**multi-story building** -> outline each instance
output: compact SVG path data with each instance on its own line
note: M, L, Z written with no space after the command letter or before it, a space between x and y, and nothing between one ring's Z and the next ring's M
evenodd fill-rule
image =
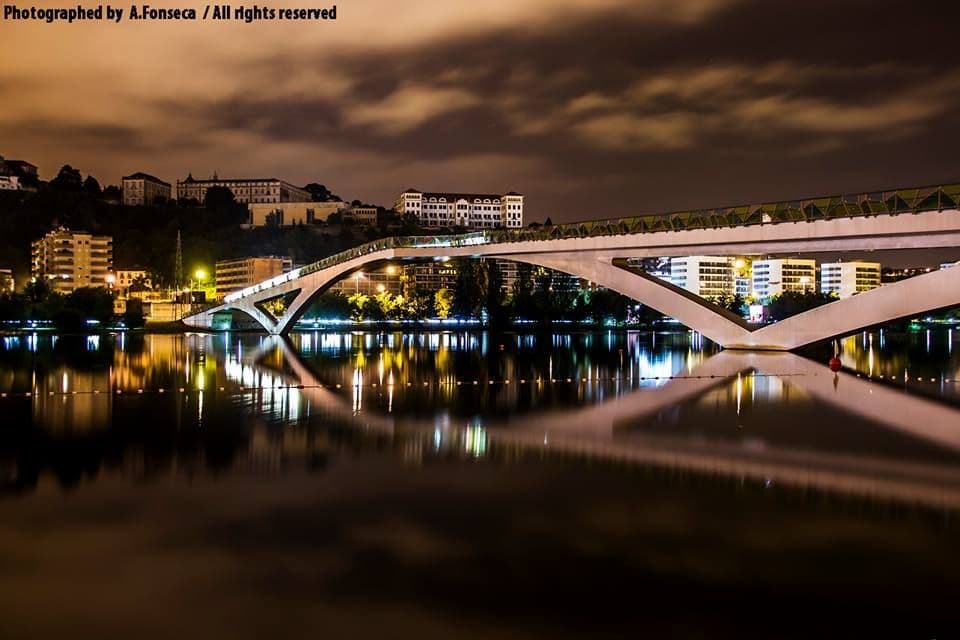
M443 192L422 192L415 189L408 189L400 194L395 202L394 209L398 215L415 215L422 226L429 227L451 227L458 226L477 229L490 228L521 228L523 224L523 213L524 195L513 192L502 194L466 194Z
M876 262L856 261L848 262L822 263L820 269L821 274L820 289L821 293L832 293L843 299L879 287L881 283L881 264Z
M234 292L288 272L293 268L292 260L288 257L262 256L217 261L215 267L215 285L216 297L220 299L229 294Z
M715 298L735 294L735 259L731 257L715 256L689 256L672 258L670 262L671 281L675 285L685 289L696 295L706 298Z
M12 293L15 289L15 281L12 270L8 269L0 269L0 293L5 293L7 292Z
M357 206L351 206L341 211L344 220L350 219L357 224L364 225L375 225L377 222L377 207L373 206L359 205Z
M0 156L0 190L20 190L20 175L10 166L8 162L4 160L2 156Z
M171 196L171 184L144 172L138 172L122 178L122 201L124 205L135 206L150 205L155 204L160 198L164 201L169 200Z
M371 296L384 292L388 292L393 295L401 295L403 291L402 277L413 265L400 266L389 264L373 270L355 271L332 285L330 291L338 292L348 296L358 293Z
M104 287L108 285L112 270L113 248L112 238L108 236L96 236L83 232L76 232L60 227L32 243L32 261L31 276L36 279L46 279L54 291L67 294L81 287Z
M802 259L789 258L779 259L754 260L752 265L753 297L758 300L765 300L786 292L807 293L816 291L816 261L811 259Z
M251 203L247 205L249 215L248 223L251 227L272 226L291 226L301 224L311 224L326 221L331 214L342 210L347 205L341 201L321 202L308 202Z
M36 190L38 182L38 174L36 165L22 160L8 160L0 156L0 190Z
M139 281L148 289L152 289L152 283L150 275L147 270L138 268L130 268L128 269L116 269L114 273L114 286L121 294L125 295L129 290L132 285Z
M177 197L181 200L195 200L200 203L204 202L207 190L213 187L225 187L231 190L236 202L245 204L258 203L310 202L312 198L310 193L285 181L275 178L231 179L220 179L216 174L209 180L196 180L190 173L184 181L177 181Z

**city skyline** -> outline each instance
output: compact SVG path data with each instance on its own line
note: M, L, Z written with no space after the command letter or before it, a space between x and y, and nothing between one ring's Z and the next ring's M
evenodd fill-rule
M34 51L30 64L0 69L0 94L6 106L0 129L6 155L32 159L47 175L66 162L113 185L131 171L144 170L168 179L188 174L277 175L299 184L319 181L352 198L389 205L398 190L416 184L452 191L515 189L529 196L529 220L550 216L559 222L955 180L954 141L960 138L960 65L951 45L950 20L932 3L808 3L799 8L747 0L684 0L677 2L495 1L469 8L432 2L404 8L374 0L341 6L337 20L321 24L127 24L122 30L99 24L9 24L0 51ZM40 51L32 46L41 36L48 44ZM879 46L890 36L897 46Z

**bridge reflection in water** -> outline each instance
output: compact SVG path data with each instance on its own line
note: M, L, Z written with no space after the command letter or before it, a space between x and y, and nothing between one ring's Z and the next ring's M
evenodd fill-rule
M949 508L960 507L960 409L905 392L884 382L830 371L822 364L788 353L717 352L694 335L662 349L658 346L677 337L638 333L509 337L510 346L485 333L373 334L300 333L291 337L147 336L138 348L131 348L119 337L110 354L100 343L85 346L97 356L91 373L61 363L38 372L0 373L4 391L32 391L30 399L2 399L14 425L21 407L33 425L14 445L27 452L1 465L11 487L31 485L20 476L39 473L46 455L63 482L108 465L91 457L93 450L123 451L122 474L142 478L171 471L195 478L205 470L272 474L297 468L323 468L339 448L371 443L399 451L406 460L417 463L446 456L499 460L525 456L617 461L676 472ZM238 427L237 416L243 416L250 429ZM537 339L551 342L533 351ZM875 357L866 349L869 367Z
M387 413L363 408L364 387L369 387L359 367L351 388L340 394L312 372L289 339L271 335L238 365L241 372L257 371L268 360L286 372L271 368L311 404L324 415L348 418L356 428L415 440L422 456L452 445L478 457L499 450L532 450L560 456L592 457L804 488L954 508L960 507L960 410L940 402L911 395L892 387L845 372L833 373L826 366L790 353L753 353L726 351L694 359L683 371L658 370L654 387L629 389L607 401L572 411L551 411L500 420L471 419L458 426L448 418L425 420L391 414L393 395L399 385L389 380L380 384L387 399ZM643 427L644 420L717 390L729 390L736 399L738 414L746 389L765 385L767 395L791 388L836 410L827 428L841 432L851 427L845 416L871 424L881 437L893 437L893 447L900 443L934 452L935 461L899 457L896 450L882 452L832 451L796 443L781 445L751 438L742 442L648 432ZM609 380L557 380L581 388L611 384ZM502 380L467 380L466 385L507 384ZM462 380L449 382L449 387L463 386ZM544 385L543 379L525 383ZM510 381L517 389L522 381Z

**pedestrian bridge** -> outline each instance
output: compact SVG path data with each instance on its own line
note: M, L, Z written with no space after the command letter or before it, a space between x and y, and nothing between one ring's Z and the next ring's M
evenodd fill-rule
M494 230L457 235L393 237L370 242L226 296L222 304L183 318L185 325L206 329L214 329L216 314L242 311L273 335L289 332L316 297L336 281L372 263L388 260L443 260L456 257L506 259L565 272L622 293L673 318L724 347L734 349L790 350L887 322L960 305L960 271L939 270L837 301L767 326L753 328L738 317L667 282L626 267L626 259L667 256L788 254L960 247L960 184L786 202L588 222L520 230ZM264 303L283 299L283 312L275 316Z

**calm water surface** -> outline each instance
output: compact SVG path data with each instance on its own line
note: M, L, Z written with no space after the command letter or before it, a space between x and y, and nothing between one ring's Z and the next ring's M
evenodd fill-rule
M725 352L694 334L627 332L498 335L478 332L294 334L289 341L256 335L18 335L0 341L0 637L301 637L311 633L338 636L512 637L633 636L649 633L706 637L896 634L905 637L946 637L953 632L960 573L957 516L960 505L960 358L952 343L960 334L944 331L860 334L839 342L843 373L829 372L830 347L798 355Z

